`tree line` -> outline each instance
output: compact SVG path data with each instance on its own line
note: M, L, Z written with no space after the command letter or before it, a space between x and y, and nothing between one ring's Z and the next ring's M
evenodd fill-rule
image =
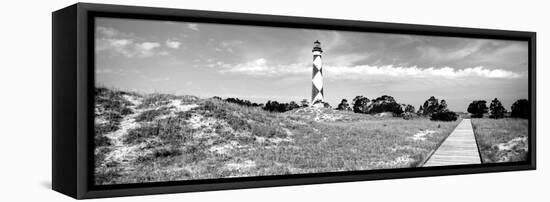
M447 103L445 99L440 100L431 95L416 111L415 107L409 104L400 104L391 96L387 95L383 95L372 100L362 95L354 98L351 103L346 99L342 99L340 103L337 105L336 110L349 111L356 113L369 114L390 113L394 116L406 119L410 119L416 116L430 117L431 120L446 121L454 121L458 119L458 114L448 109ZM264 110L272 112L284 112L299 108L308 107L310 104L308 100L304 99L298 103L292 101L287 103L268 100L265 104L260 104L237 98L229 98L223 99L217 96L213 98L236 104L249 107L260 107ZM486 100L476 100L469 104L467 111L474 118L481 118L484 114L489 113L489 118L504 118L508 112L496 97L487 108ZM519 99L511 107L512 110L509 116L516 118L529 118L529 102L525 99ZM313 103L314 105L321 104L326 108L332 108L327 102Z
M481 118L488 113L490 118L498 119L500 118L504 118L508 112L503 106L501 102L495 97L490 104L488 108L486 100L476 100L469 104L467 111L470 113L472 118ZM509 116L515 118L520 118L529 119L530 112L529 101L526 99L520 99L513 103L511 107L511 111Z
M386 112L392 113L395 117L402 117L405 119L410 119L416 116L423 116L430 117L431 120L452 121L456 120L459 116L455 113L447 109L447 104L445 100L441 100L441 102L433 96L432 96L422 104L416 112L415 107L409 104L400 104L391 96L384 95L371 100L364 96L356 96L352 101L351 107L347 99L342 99L336 110L343 110L352 111L356 113L371 114L376 114Z
M249 107L260 107L265 110L267 111L274 112L284 112L292 110L298 108L302 107L306 107L308 106L308 102L304 99L299 106L296 102L292 101L288 103L286 103L268 100L265 104L250 102L252 101L236 98L230 98L222 99L221 97L215 96L214 95L213 99L221 100L227 102Z

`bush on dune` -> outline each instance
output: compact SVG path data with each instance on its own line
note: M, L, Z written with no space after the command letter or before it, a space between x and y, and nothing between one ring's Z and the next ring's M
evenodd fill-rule
M454 112L446 110L447 111L441 111L432 113L430 120L435 121L456 121L458 117L458 114Z

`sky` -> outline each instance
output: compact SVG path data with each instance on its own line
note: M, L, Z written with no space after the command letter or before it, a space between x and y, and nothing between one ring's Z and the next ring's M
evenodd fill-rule
M182 95L193 95L204 98L218 96L223 98L235 97L261 103L271 100L285 102L311 99L312 53L313 41L320 40L323 51L324 92L326 101L335 106L343 99L351 100L360 94L371 99L384 95L391 95L400 103L413 105L416 109L431 96L446 100L450 110L465 112L468 104L474 100L485 100L489 103L493 98L498 98L508 110L514 101L528 97L528 42L482 39L375 33L252 26L110 18L96 18L95 37L95 62L96 86L107 87L144 93L168 93Z

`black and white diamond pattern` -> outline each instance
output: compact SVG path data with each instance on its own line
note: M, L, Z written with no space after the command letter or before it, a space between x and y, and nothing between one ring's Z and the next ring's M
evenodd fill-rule
M323 95L324 97L323 90L323 79L322 66L321 51L315 51L314 49L313 54L314 54L313 59L313 65L312 86L312 100L311 102L312 104L319 100L323 102Z

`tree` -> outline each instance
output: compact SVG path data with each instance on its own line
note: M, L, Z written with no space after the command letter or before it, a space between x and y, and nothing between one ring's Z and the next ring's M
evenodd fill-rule
M472 117L475 118L480 118L484 116L482 115L488 112L488 109L486 105L486 101L484 100L476 100L469 104L467 111L472 114Z
M428 115L428 116L435 112L439 111L440 109L439 104L440 106L438 99L437 99L433 96L432 95L429 99L424 102L423 107L422 115Z
M441 103L440 101L437 111L440 112L438 111L443 111L447 110L447 105L445 100L441 100Z
M506 109L505 109L500 101L496 98L491 102L489 109L490 109L490 118L498 119L499 118L503 118L505 113L506 113Z
M308 107L309 105L309 101L307 99L303 99L300 103L301 107Z
M409 113L415 113L415 109L414 106L413 106L409 104L405 106L404 112Z
M361 96L356 96L353 100L353 111L356 113L367 113L368 111L368 105L370 101L368 98Z
M511 107L511 117L529 119L530 113L530 105L528 100L526 99L520 99L513 103L513 104Z
M417 115L423 115L424 112L422 104L421 106L420 104L419 109L417 112Z
M371 104L368 108L368 113L374 114L377 113L387 112L391 112L395 115L400 115L404 112L400 104L398 104L392 96L384 95L382 96L377 98L373 100Z
M336 109L339 110L341 110L350 111L351 109L348 103L347 99L342 99L340 104L338 105Z

